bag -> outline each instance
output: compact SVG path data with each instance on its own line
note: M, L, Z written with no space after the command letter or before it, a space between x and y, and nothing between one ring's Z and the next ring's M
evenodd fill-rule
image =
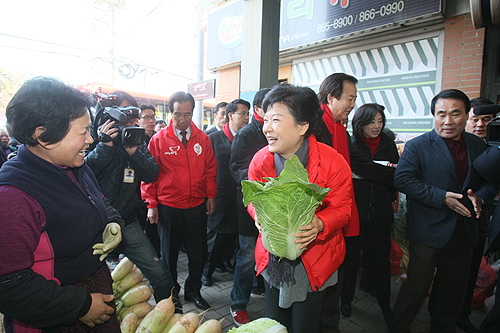
M475 289L474 290L473 299L471 304L471 308L480 308L484 306L484 302L488 296L489 291L493 288L495 284L496 274L495 270L489 265L483 256L479 271Z

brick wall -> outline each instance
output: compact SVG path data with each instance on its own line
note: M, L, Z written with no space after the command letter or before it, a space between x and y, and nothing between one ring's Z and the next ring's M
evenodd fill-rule
M445 35L443 59L442 85L441 90L454 88L462 90L471 98L479 97L480 93L484 43L485 33L484 29L477 30L473 27L470 13L446 19L445 26Z
M236 66L228 69L217 71L216 78L216 103L224 101L228 103L235 99L239 98L240 94L240 66Z

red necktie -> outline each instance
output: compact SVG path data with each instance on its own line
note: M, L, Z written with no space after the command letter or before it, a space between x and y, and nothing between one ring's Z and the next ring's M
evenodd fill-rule
M182 136L182 142L185 148L187 149L188 140L186 139L187 131L181 131L180 133Z

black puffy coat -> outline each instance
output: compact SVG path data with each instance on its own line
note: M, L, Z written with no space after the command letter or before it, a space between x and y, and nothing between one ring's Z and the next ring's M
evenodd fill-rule
M130 155L126 152L122 146L115 145L111 147L99 142L95 149L90 152L85 159L88 165L94 173L100 186L101 191L113 207L117 209L126 224L137 221L137 214L138 198L136 192L137 183L141 181L148 183L154 181L158 175L159 171L159 167L144 143L138 147L135 153ZM128 183L124 182L125 169L134 169L134 179L132 183Z
M394 212L392 204L396 199L396 191L393 186L393 181L395 168L391 167L380 168L378 165L376 171L370 172L372 168L372 163L365 163L367 158L372 159L370 148L364 143L352 136L352 144L363 160L359 160L353 155L351 161L352 168L355 174L362 175L362 179L353 179L353 183L356 201L360 220L360 224L392 224L394 217ZM381 141L372 161L388 161L395 164L398 163L399 157L395 143L383 131L380 135Z

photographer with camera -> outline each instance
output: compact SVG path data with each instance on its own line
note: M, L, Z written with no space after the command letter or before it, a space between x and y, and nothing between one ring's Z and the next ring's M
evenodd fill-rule
M94 125L94 133L98 133L99 142L94 150L89 153L86 158L87 163L94 173L103 194L121 215L126 224L122 228L122 242L116 249L129 258L142 272L151 284L154 290L154 295L157 302L170 296L174 284L170 273L158 258L155 250L140 226L137 217L137 210L139 199L136 193L136 188L141 181L147 183L154 181L158 175L159 167L149 152L144 140L144 129L136 126L139 115L139 110L136 100L130 95L122 91L118 91L109 96L100 96L101 100L98 105ZM177 310L183 309L181 305L174 299Z
M480 175L493 185L500 187L500 144L499 140L491 141L488 136L488 143L492 146L473 161L474 167ZM480 326L479 332L486 333L493 332L497 332L500 324L500 281L497 276L497 280L494 305ZM500 250L500 205L497 204L492 217L489 233L489 245L484 255L487 258L491 257L494 253ZM494 121L499 119L494 119L488 126L488 133L496 131L500 128L500 122ZM498 111L500 111L500 106L497 105Z

